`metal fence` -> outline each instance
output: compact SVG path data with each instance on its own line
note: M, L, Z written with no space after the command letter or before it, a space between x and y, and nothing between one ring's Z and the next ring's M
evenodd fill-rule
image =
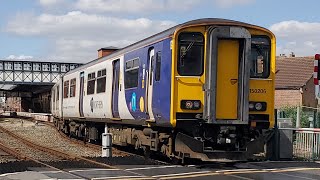
M279 128L279 131L290 131L292 136L292 148L293 158L300 160L312 161L319 160L320 160L320 129L318 128ZM279 142L280 147L281 149L282 142Z
M293 153L294 157L301 159L308 160L319 160L320 158L320 129L310 128L299 128L301 129L296 129L294 134L295 136L293 146Z

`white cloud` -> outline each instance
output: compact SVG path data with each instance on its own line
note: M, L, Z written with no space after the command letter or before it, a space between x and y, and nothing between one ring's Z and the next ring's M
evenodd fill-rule
M97 12L113 12L117 13L121 12L128 13L137 13L142 14L149 13L153 13L156 11L163 11L178 10L178 11L190 9L196 5L197 5L203 2L200 0L79 0L75 3L75 7L79 9L84 11Z
M217 6L218 4L218 7L223 8L229 8L234 6L243 5L247 5L255 2L255 0L214 0L214 2Z
M17 60L22 60L29 59L33 59L33 56L25 55L10 55L4 59Z
M43 14L38 16L31 14L19 14L7 24L6 30L14 34L24 36L32 36L48 38L51 47L48 56L54 58L65 61L75 62L79 61L86 62L97 57L97 49L107 46L114 46L123 47L138 40L142 39L173 26L175 23L171 21L156 21L145 18L131 19L118 18L92 14L88 14L78 11L74 11L61 15Z
M292 52L299 56L311 56L320 51L320 38L319 34L320 30L320 23L316 22L303 22L291 20L292 21L285 21L274 24L270 27L270 31L274 32L279 42L277 48L277 54L283 53L288 54Z
M64 1L62 0L39 0L39 3L43 6L45 7L54 6L64 3Z

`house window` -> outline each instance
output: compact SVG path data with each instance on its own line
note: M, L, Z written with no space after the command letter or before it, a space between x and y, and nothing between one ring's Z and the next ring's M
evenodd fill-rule
M94 94L95 87L95 83L96 79L95 76L95 72L88 74L88 78L87 89L87 94Z
M130 88L134 88L138 86L138 82L139 66L139 60L137 57L136 59L130 60L126 62L125 73L125 87L126 89Z
M105 69L98 71L97 78L97 93L100 93L105 92L106 88L106 69Z
M70 85L70 97L75 97L76 91L76 78L72 79L71 78Z
M69 81L65 81L64 84L64 98L68 98L69 96Z
M155 77L155 81L160 81L161 67L161 51L159 51L158 53L157 51L156 58L156 66Z

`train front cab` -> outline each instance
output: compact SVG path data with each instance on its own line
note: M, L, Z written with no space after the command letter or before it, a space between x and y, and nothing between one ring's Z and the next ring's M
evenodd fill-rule
M175 150L180 156L208 160L217 159L240 160L251 158L254 153L258 153L264 150L265 132L274 126L274 110L275 44L275 37L270 31L256 26L234 24L232 25L206 25L185 27L177 31L174 35L173 49L172 80L171 121L172 126L176 127Z

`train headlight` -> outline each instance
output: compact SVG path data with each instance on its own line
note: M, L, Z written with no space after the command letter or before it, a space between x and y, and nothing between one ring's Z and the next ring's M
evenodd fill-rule
M197 110L201 108L201 101L199 100L181 100L181 101L180 105L181 109L196 110Z
M250 111L252 108L253 110L255 106L254 103L250 102L252 103L249 103L249 107Z
M259 111L262 109L262 104L260 103L256 103L255 105L255 109Z
M266 111L267 105L267 103L265 102L249 102L249 111Z

